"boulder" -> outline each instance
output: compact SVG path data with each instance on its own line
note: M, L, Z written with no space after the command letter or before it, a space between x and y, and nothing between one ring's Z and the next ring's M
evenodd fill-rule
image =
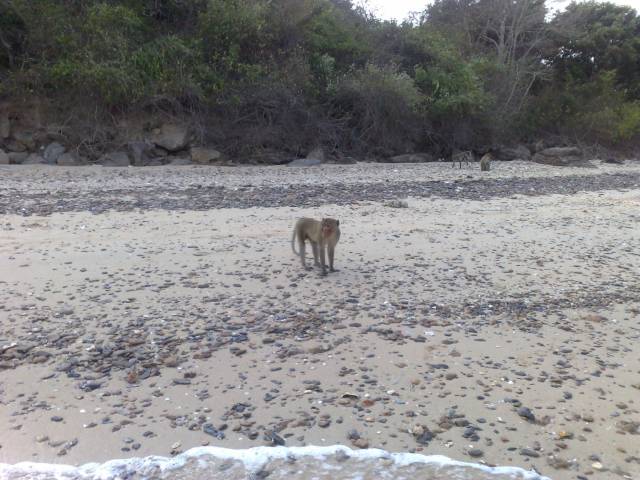
M497 148L492 151L492 156L497 160L503 161L522 160L529 161L531 158L531 152L526 146L522 145L518 145L514 147L507 147L501 146Z
M188 145L190 139L189 130L186 126L177 124L164 124L158 129L154 129L151 141L156 145L170 152L173 152L185 149Z
M88 163L85 159L80 157L72 152L65 152L58 158L56 163L61 166L76 166L85 165Z
M57 142L53 142L46 147L43 153L43 156L47 163L51 164L55 164L61 155L65 153L66 150L64 146Z
M576 147L554 147L550 148L547 148L538 152L533 156L532 160L537 163L555 166L568 166L568 165L584 163L581 150Z
M314 149L308 153L306 159L311 160L317 160L321 162L325 162L325 154L323 149L319 147Z
M222 155L219 151L211 148L201 147L192 147L190 150L191 159L194 163L199 164L210 164L216 161L221 159Z
M98 161L98 163L104 166L111 167L124 167L130 165L130 161L128 156L126 152L120 151L116 151L103 155Z
M45 158L40 155L36 153L32 153L21 163L24 165L45 164L49 163L45 160Z
M9 152L8 155L11 164L21 164L28 158L29 154L26 152Z
M6 165L11 164L9 155L6 153L1 149L0 150L0 165Z
M426 153L410 153L408 154L397 155L389 158L387 162L394 163L420 163L431 162L436 159L430 154Z
M143 141L132 141L127 144L127 150L131 159L132 159L132 164L136 166L144 166L148 165L151 157L151 151L153 147L151 143Z

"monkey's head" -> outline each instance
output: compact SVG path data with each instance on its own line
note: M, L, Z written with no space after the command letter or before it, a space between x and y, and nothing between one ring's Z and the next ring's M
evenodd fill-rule
M323 237L328 237L336 233L338 229L339 225L339 221L335 219L329 218L323 218L321 222L321 228Z

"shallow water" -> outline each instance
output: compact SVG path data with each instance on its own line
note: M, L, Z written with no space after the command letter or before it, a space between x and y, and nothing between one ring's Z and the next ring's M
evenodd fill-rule
M549 480L533 472L514 467L490 467L482 465L455 461L443 456L429 456L405 453L389 453L382 450L372 449L355 451L343 446L321 447L304 447L259 447L243 450L236 450L213 447L198 447L172 458L154 456L110 461L100 464L88 464L78 467L38 463L0 464L0 479L5 480L62 480L141 480L145 479L164 480L220 480L265 479L276 480L293 478L303 480L367 479L474 480L505 480L510 479Z

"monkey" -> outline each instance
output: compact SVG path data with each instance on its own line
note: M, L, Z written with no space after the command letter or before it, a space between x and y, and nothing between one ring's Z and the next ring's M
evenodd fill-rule
M470 161L473 161L473 156L474 156L472 151L459 151L451 156L452 163L452 167L455 168L455 163L458 162L460 170L462 167L462 162L464 161L468 167Z
M489 171L490 169L490 163L493 157L492 157L491 153L487 153L482 157L480 161L480 165L481 171Z
M309 218L299 218L294 227L291 244L293 252L301 259L302 266L306 269L305 258L305 240L310 241L314 257L314 265L322 267L322 275L326 275L325 252L325 246L327 247L330 271L335 273L334 264L334 259L335 247L340 237L339 220L331 218L324 218L320 221ZM296 236L298 240L299 252L295 251L295 246Z

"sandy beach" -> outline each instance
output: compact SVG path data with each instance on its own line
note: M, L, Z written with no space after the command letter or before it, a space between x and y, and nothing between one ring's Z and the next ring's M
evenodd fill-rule
M159 167L137 168L0 166L0 463L36 462L74 464L151 455L172 456L203 444L235 449L266 445L335 445L445 455L455 460L522 467L558 480L640 478L640 162L612 165L594 162L592 168L559 168L523 162L496 162L484 176L474 166L452 169L450 164L391 165L365 164L298 168L276 167ZM339 218L342 234L336 253L336 272L322 278L317 270L303 270L290 248L292 223L300 216ZM395 200L406 200L407 208L397 208Z

